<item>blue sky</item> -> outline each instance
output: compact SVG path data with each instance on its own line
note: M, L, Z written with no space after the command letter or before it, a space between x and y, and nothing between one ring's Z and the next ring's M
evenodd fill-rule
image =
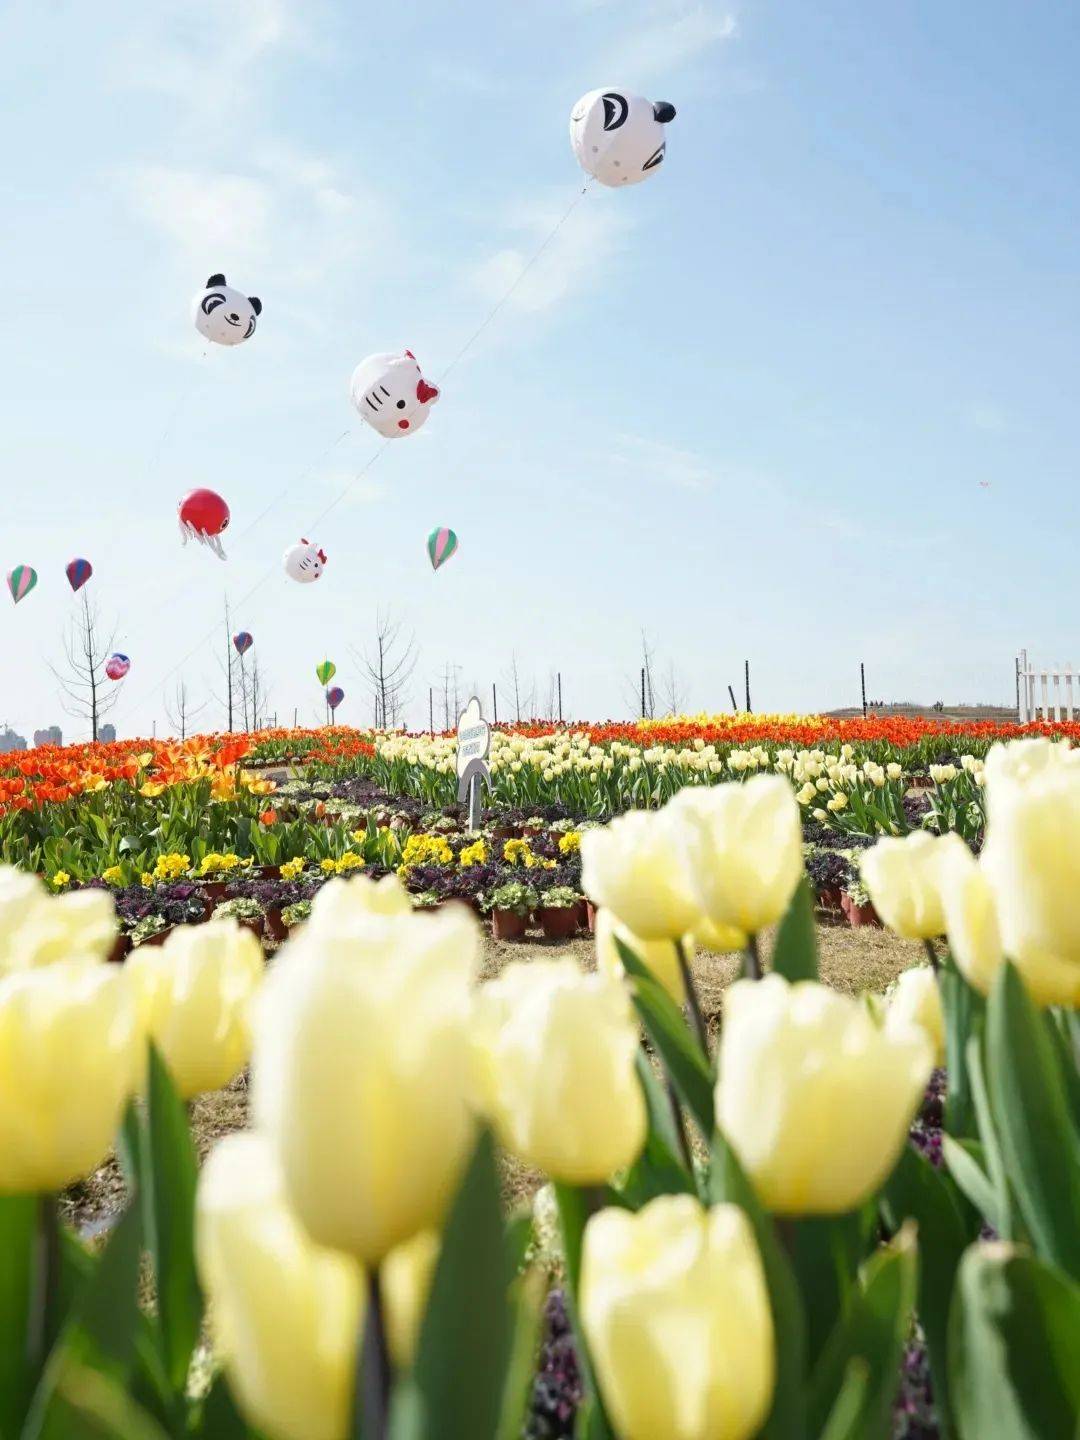
M217 688L223 596L255 639L279 717L314 721L322 695L312 667L329 653L347 694L340 719L371 719L352 649L370 644L377 607L391 608L420 648L409 718L425 723L428 688L454 660L463 690L504 678L512 657L545 697L549 671L561 669L567 711L594 718L628 713L626 686L646 627L662 672L674 665L687 707L721 709L750 657L755 708L804 709L855 703L862 659L872 697L1009 701L1017 648L1045 661L1080 657L1069 601L1080 509L1076 387L1080 364L1079 11L1048 1L967 5L644 0L372 6L327 0L10 1L0 12L0 197L4 218L3 384L0 388L1 568L33 563L41 583L17 608L0 595L0 719L25 732L63 718L50 671L73 603L62 568L74 553L94 562L93 593L134 665L114 715L122 735L166 728L163 694L181 674L197 699ZM528 276L452 372L425 430L383 452L347 402L348 374L366 353L409 347L437 381L582 187L566 135L568 109L584 90L612 83L676 104L663 170L632 190L589 189ZM190 320L191 297L215 270L264 302L252 342L207 353ZM233 509L227 564L178 540L175 503L198 483L221 491ZM324 579L304 588L285 579L279 555L346 491L314 534L330 555ZM423 543L437 523L458 531L461 552L433 577Z

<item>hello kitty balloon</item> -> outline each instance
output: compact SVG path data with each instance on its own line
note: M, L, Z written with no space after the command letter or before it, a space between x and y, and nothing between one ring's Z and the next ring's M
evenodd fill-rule
M207 339L215 343L230 346L240 344L255 332L257 319L263 309L259 297L250 297L227 285L223 274L215 274L208 279L205 289L195 298L194 317L196 328Z
M665 127L675 116L675 107L667 102L653 102L627 91L608 88L594 90L582 97L573 108L570 119L570 139L573 150L583 169L606 186L614 187L641 182L660 166L665 157L666 145Z
M370 355L355 368L350 381L350 399L361 415L384 438L400 438L413 433L425 424L431 405L439 398L440 390L424 381L412 351L406 350L403 354L381 353Z
M292 579L300 583L312 583L320 578L327 562L327 557L321 548L305 539L301 539L300 543L292 546L283 553L283 564L286 574Z

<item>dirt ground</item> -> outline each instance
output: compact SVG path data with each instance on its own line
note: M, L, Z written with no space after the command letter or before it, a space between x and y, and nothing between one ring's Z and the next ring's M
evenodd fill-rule
M822 922L818 928L821 978L840 991L856 994L864 990L881 991L904 969L920 962L923 952L917 943L903 941L883 930ZM124 1199L124 1183L114 1156L91 1176L65 1193L62 1204L66 1219L85 1235L92 1236L108 1226ZM248 1080L244 1074L226 1089L202 1096L192 1104L191 1114L196 1146L201 1159L221 1136L246 1126L248 1111ZM493 941L486 935L481 978L493 978L511 961L523 962L571 954L587 969L594 966L594 946L590 936L557 945L535 940L511 944ZM724 991L738 973L739 957L700 953L692 967L704 1015L714 1040L720 1028ZM530 1197L541 1177L510 1157L504 1157L504 1196L510 1205ZM772 940L767 936L763 948L766 964Z

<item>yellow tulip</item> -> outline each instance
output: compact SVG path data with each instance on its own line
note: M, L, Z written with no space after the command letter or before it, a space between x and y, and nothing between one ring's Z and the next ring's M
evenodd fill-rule
M994 896L985 872L972 855L966 852L950 855L941 872L941 890L949 952L968 983L985 995L989 993L1004 956Z
M433 914L345 914L339 898L326 910L323 891L314 904L311 922L280 953L256 1009L253 1104L257 1122L270 1135L280 1159L291 1203L313 1238L372 1264L420 1230L437 1228L473 1141L474 1124L468 1104L470 990L478 959L478 926L465 907L448 907Z
M357 1344L364 1299L362 1271L352 1258L314 1243L289 1209L280 1173L268 1142L254 1133L241 1133L218 1142L200 1176L197 1200L197 1255L201 1280L210 1300L215 1346L220 1351L237 1402L250 1420L274 1440L343 1440L349 1430Z
M692 930L702 911L690 882L689 869L694 860L694 845L700 846L700 835L668 808L660 812L630 811L604 827L588 830L581 836L582 881L585 892L595 905L607 907L635 934L647 940L675 939Z
M474 1068L478 1102L508 1149L557 1180L575 1184L598 1184L637 1159L646 1136L646 1107L635 1067L639 1033L627 990L603 976L583 974L572 959L513 963L479 990L474 1017Z
M945 932L945 919L941 889L943 869L956 849L967 850L963 840L952 831L938 838L925 831L916 831L902 838L883 838L863 854L860 867L863 881L874 905L885 924L905 939L931 939Z
M349 881L341 880L330 881L321 889L313 906L310 922L312 936L325 933L339 943L343 935L355 927L363 928L369 918L374 915L388 916L410 914L413 908L411 898L396 875L388 875L377 881L360 875Z
M923 1029L932 1047L935 1064L942 1065L945 1061L945 1020L937 978L930 966L919 966L903 972L898 978L886 1012L886 1024L907 1029L913 1025Z
M716 1092L717 1124L734 1148L766 1207L779 1214L834 1214L852 1210L872 1195L888 1175L906 1138L933 1065L932 1048L924 1030L897 1025L880 1029L861 1002L813 982L789 983L773 973L761 981L737 981L727 992L719 1052Z
M1076 898L1080 890L1080 753L1048 742L1046 748L1013 754L1013 746L992 749L987 758L987 839L979 862L992 890L1004 953L1015 963L1037 1004L1080 1007L1080 909Z
M727 1203L706 1211L694 1197L680 1195L658 1197L636 1212L606 1208L589 1219L584 1235L581 1286L581 1321L605 1405L621 1440L746 1440L758 1433L770 1407L775 1377L775 1340L764 1272L752 1229L743 1211Z
M105 890L89 889L51 896L38 878L12 867L0 866L0 974L67 960L79 959L96 963L107 959L116 938L117 927L112 897Z
M643 940L618 921L611 911L601 907L596 913L595 936L597 970L609 979L621 981L626 973L616 943L617 939L633 951L676 1002L681 1005L685 998L685 989L678 959L677 942L670 940ZM688 933L683 939L688 960L693 953L694 937Z
M0 1194L57 1191L92 1172L104 1159L112 1143L126 1102L134 1088L141 1041L136 999L128 978L119 967L90 965L71 960L0 977Z
M186 1098L227 1085L246 1066L250 1053L249 1006L265 970L261 945L252 932L229 918L194 926L179 926L160 947L138 947L125 964L138 991L147 1033L160 1050L179 1093Z
M694 853L690 871L701 908L712 922L751 934L776 921L785 913L803 871L801 824L798 805L789 782L781 776L758 775L745 782L733 782L711 787L688 787L678 794L668 808L689 823L698 825L704 842Z
M440 1249L440 1237L435 1231L420 1232L390 1252L381 1264L379 1274L385 1310L388 1349L394 1365L403 1370L411 1366Z

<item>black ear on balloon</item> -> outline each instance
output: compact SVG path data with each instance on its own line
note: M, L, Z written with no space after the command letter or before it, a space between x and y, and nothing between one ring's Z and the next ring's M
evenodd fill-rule
M261 315L262 309L262 301L257 297L249 297L249 302L256 316Z
M665 124L669 123L675 118L676 112L675 107L669 102L654 102L653 107L654 118L660 123Z
M205 289L211 289L227 285L224 274L216 274L208 278Z

